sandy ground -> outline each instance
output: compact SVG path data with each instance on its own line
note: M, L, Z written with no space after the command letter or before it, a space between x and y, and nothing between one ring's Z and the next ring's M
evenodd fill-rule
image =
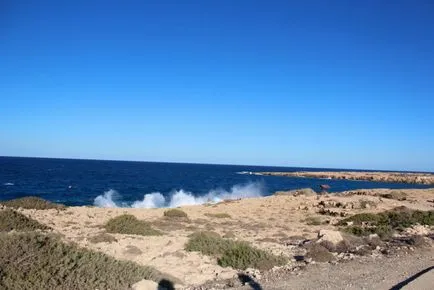
M233 269L219 267L215 259L193 252L185 252L184 246L190 234L200 230L212 230L224 236L247 241L260 248L290 257L294 255L293 249L287 247L287 241L295 236L314 238L320 229L337 229L334 225L343 216L366 211L377 212L403 205L411 209L434 210L434 188L422 190L401 190L409 196L403 201L384 198L379 195L389 192L389 190L362 190L342 193L338 195L306 196L274 196L222 202L223 203L184 207L181 209L188 214L188 221L163 218L164 209L101 208L91 207L70 207L63 211L53 210L19 210L24 214L52 227L54 231L61 234L65 240L75 242L81 246L105 253L124 260L131 260L143 265L149 265L180 279L184 286L201 284L207 281L233 278L238 273ZM138 218L149 222L164 232L163 236L146 237L142 236L114 234L118 242L108 243L91 243L88 239L104 231L103 226L109 219L125 213L132 214ZM310 217L318 217L322 222L327 221L326 225L307 225L306 220ZM338 216L323 215L318 213L321 208L338 213ZM210 215L225 212L231 218L218 218ZM337 202L342 205L337 207ZM429 253L433 254L432 248Z

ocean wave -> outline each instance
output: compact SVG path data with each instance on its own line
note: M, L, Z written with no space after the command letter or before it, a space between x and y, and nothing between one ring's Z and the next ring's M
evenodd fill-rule
M216 203L225 200L231 200L243 198L259 197L264 195L264 187L262 183L258 182L252 182L247 184L235 185L228 191L221 189L215 189L210 191L206 194L201 196L197 196L190 192L182 189L172 191L166 198L161 192L154 192L145 194L142 200L138 200L131 203L123 202L120 194L115 190L111 189L96 197L94 201L95 206L108 208L119 207L142 208L157 208L166 207L170 208L189 205L197 205L207 203Z
M8 183L4 183L3 185L8 186L14 186L14 183L6 182Z

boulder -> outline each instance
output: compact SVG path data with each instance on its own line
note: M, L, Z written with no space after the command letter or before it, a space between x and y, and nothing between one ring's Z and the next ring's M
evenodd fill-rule
M330 243L336 246L336 245L344 240L343 236L342 235L339 231L327 230L323 230L320 230L318 234L318 238L317 243L320 243L325 242Z
M137 290L154 290L159 289L159 285L155 282L150 280L142 280L132 285L132 289Z

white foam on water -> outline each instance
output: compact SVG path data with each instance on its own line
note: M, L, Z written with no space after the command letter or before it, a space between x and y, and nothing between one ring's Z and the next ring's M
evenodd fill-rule
M206 194L201 196L197 196L190 192L182 189L173 191L166 197L159 192L156 192L145 194L142 200L137 200L130 204L120 202L120 195L116 190L111 189L96 197L94 201L95 206L108 208L113 207L151 208L169 207L170 208L189 205L197 205L207 203L214 203L226 200L230 200L263 196L264 192L264 187L262 183L256 182L246 183L248 184L235 185L228 191L221 189L215 189L210 191Z
M14 183L6 182L8 183L4 183L3 185L8 186L14 186Z

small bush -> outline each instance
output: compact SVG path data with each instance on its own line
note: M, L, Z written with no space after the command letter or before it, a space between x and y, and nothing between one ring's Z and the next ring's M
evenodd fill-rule
M262 270L267 270L272 268L273 266L286 264L287 260L283 257L276 256L262 250L252 247L247 242L234 241L221 238L218 234L206 232L199 232L191 235L186 247L186 251L197 251L203 254L213 256L218 259L218 264L223 267L232 267L237 269L256 268Z
M329 262L334 260L335 258L333 254L329 252L329 250L325 248L325 247L321 245L316 243L311 243L307 248L307 252L305 256L307 258L313 258L311 259L317 262Z
M111 219L105 224L105 228L108 233L128 234L148 236L159 235L163 234L161 232L152 228L147 222L139 220L134 216L128 214L124 214Z
M223 267L231 267L237 269L242 269L253 268L261 270L268 270L272 268L277 265L282 265L286 263L286 259L280 256L276 256L262 250L251 247L250 245L244 242L236 242L232 247L228 248L218 260L218 264Z
M79 248L62 242L56 237L39 233L30 232L10 234L0 233L0 289L58 289L62 290L71 289L129 289L131 285L143 279L158 281L166 276L150 267L141 266L135 263L127 261L120 261L101 253Z
M164 212L164 216L168 218L180 218L184 219L188 218L188 215L183 211L179 209L170 209Z
M10 209L0 210L0 231L5 231L7 232L12 230L21 231L47 230L50 229L48 226L43 225L38 222L34 220L29 218L22 214Z
M30 197L26 197L14 199L6 201L2 201L0 204L2 204L5 206L17 209L19 208L28 209L44 210L49 209L58 209L63 210L67 207L65 205L51 202L38 197L32 196L28 196Z
M90 238L89 237L89 242L94 243L108 243L117 242L117 239L111 235L106 233L101 233L97 235Z
M231 218L231 216L229 214L225 213L214 213L216 214L210 213L205 213L205 216L213 218Z

